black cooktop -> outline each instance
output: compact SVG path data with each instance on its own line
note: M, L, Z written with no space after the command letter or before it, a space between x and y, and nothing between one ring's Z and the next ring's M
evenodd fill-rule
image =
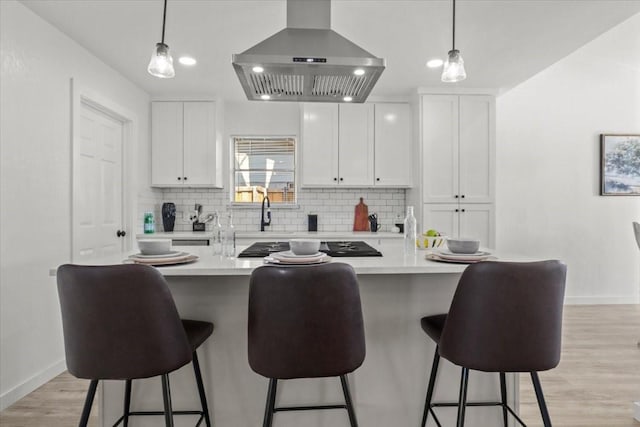
M333 257L370 257L374 256L379 257L383 254L363 241L330 241L328 242L321 242L320 251L328 254ZM289 250L289 242L256 242L240 253L237 257L265 257L271 253L285 251Z

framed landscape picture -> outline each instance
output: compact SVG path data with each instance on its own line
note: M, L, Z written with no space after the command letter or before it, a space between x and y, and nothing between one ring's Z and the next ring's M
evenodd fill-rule
M623 135L601 134L601 195L640 195L640 135Z

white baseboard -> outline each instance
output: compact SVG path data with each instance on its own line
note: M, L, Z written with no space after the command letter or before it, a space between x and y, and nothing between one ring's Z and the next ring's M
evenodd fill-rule
M5 409L53 378L66 370L66 364L64 359L55 363L44 370L36 374L24 382L3 393L0 397L0 411Z
M638 402L634 402L633 406L634 412L634 419L638 421L640 421L640 401L636 401Z
M565 305L594 305L617 304L640 304L640 297L636 296L570 296L566 296L564 301Z

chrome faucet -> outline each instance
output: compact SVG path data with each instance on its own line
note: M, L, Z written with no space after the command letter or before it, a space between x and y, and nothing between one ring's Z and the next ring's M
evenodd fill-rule
M261 213L261 230L259 231L265 231L265 226L269 226L271 223L271 219L270 202L269 197L265 195L262 202ZM267 203L267 218L265 221L265 200Z

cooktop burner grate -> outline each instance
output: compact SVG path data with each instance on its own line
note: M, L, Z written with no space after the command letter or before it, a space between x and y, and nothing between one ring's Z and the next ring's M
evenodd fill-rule
M320 251L328 254L333 257L379 257L383 254L363 241L341 241L333 242L329 242L321 242ZM240 253L237 257L265 257L272 253L290 250L288 242L256 242Z

